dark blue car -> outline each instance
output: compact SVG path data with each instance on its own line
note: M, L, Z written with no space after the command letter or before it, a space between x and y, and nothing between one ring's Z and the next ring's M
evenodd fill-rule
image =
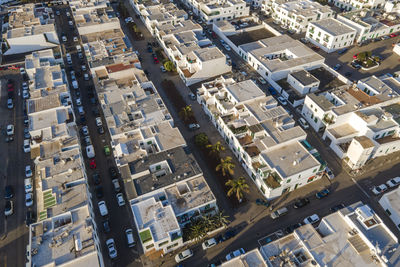
M316 197L317 199L321 199L329 195L330 191L327 189L323 189L323 190L317 193L316 192Z
M344 48L340 50L339 49L338 54L343 54L348 51L348 48Z

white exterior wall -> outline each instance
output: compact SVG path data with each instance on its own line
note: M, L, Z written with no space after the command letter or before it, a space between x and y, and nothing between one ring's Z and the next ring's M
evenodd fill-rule
M393 52L400 56L400 44L399 43L395 45L393 49Z
M380 8L384 7L386 0L369 0L365 1L359 0L329 0L329 2L334 3L335 6L339 8L343 8L343 9L348 11L365 8L374 8L372 9Z
M317 91L320 83L318 82L316 82L310 85L306 86L303 85L299 82L291 75L289 73L287 80L287 82L301 94L303 95Z
M379 203L381 206L386 212L389 217L397 227L399 230L400 228L400 214L397 207L393 207L392 203L393 204L397 204L400 203L400 187L398 187L398 188L394 190L384 194L379 201ZM388 199L390 198L391 200Z
M398 141L389 142L389 143L382 144L376 147L373 157L374 158L381 156L383 156L396 152L400 150L400 140L396 140Z
M353 139L348 149L347 154L348 159L349 157L349 163L348 161L349 166L353 169L356 169L364 165L366 162L370 157L374 149L374 147L367 148L363 148L361 144L357 141Z
M306 37L310 42L324 50L325 52L330 53L342 48L343 48L353 45L356 35L356 29L354 32L341 35L334 36L313 24L311 22L307 29Z
M318 132L320 131L320 129L325 127L325 125L322 121L325 115L325 114L329 114L322 110L310 97L306 96L304 102L302 113L303 116L314 130Z

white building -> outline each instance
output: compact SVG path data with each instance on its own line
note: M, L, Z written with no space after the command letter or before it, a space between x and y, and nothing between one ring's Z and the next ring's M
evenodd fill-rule
M259 250L258 249L254 249L252 250L247 252L237 257L235 257L228 261L223 262L220 266L223 267L243 267L247 266L262 267L267 267L267 264L263 258Z
M393 222L397 227L399 230L400 228L400 208L398 204L399 202L400 204L400 187L398 187L398 188L392 191L386 193L380 198L379 203Z
M200 82L213 77L227 73L231 71L231 66L227 64L225 54L220 51L217 47L204 47L206 48L201 48L191 51L185 55L184 53L177 66L177 70L179 75L183 81L187 86Z
M300 95L305 95L317 91L320 84L320 81L314 76L307 71L303 70L298 71L290 73L288 76L287 81Z
M384 7L386 2L386 0L329 0L330 3L333 3L333 5L343 10L351 11L353 10L366 8L371 9L380 9Z
M363 9L339 14L337 17L338 20L353 28L357 31L356 42L361 43L367 40L378 38L383 36L392 34L400 31L400 18L399 14L395 13L385 13L377 11L372 11L367 9Z
M337 20L337 19L331 18L310 23L307 29L306 38L314 44L321 48L326 52L330 53L342 48L350 46L353 44L356 37L356 30Z
M68 211L61 214L30 225L29 230L29 242L27 246L27 261L26 266L103 266L102 257L100 253L100 246L98 238L96 236L96 229L93 225L88 205Z
M197 98L202 107L242 165L244 169L253 180L259 189L266 198L271 199L279 196L286 192L294 190L321 177L321 172L324 168L324 162L316 155L316 151L305 141L307 135L299 126L295 126L295 122L283 108L279 106L272 96L267 96L251 81L236 82L232 79L225 79L221 77L211 82L205 83L197 91Z
M400 43L397 43L393 48L393 52L399 55L400 57Z
M269 266L282 266L287 262L291 262L301 266L341 266L364 267L383 267L396 266L400 264L400 258L398 255L399 246L397 237L392 233L377 214L368 206L361 202L357 202L341 210L321 218L317 229L310 224L303 225L292 233L269 243L261 247L260 251ZM304 214L305 217L310 214Z
M285 26L290 29L298 33L305 32L309 23L332 17L334 16L334 12L329 6L325 6L313 1L309 0L294 1L270 0L266 0L262 5L262 10L270 14L274 20Z
M22 6L18 6L10 10L8 15L9 22L3 25L3 31L6 31L3 35L4 40L3 45L3 56L27 53L35 51L57 47L59 43L58 37L54 25L54 19L50 18L54 16L51 8L37 7L37 8L32 4Z
M322 66L325 57L323 57L299 41L292 38L286 35L282 35L261 40L239 46L239 55L249 63L261 76L269 81L276 81L287 77L289 73L301 70L311 70Z
M202 175L186 179L160 189L150 192L130 201L132 211L134 215L135 223L145 254L154 251L160 251L164 254L180 248L183 244L182 233L182 227L195 218L199 216L210 216L218 211L215 198L213 194L205 181ZM162 212L165 216L159 216Z
M200 17L206 24L212 24L215 22L225 20L231 20L236 18L245 17L249 15L250 8L245 1L241 0L184 0L183 3L187 6L193 10L193 13Z

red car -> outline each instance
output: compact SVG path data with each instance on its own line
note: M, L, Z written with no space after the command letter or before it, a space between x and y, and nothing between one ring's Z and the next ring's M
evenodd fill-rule
M389 35L391 38L398 36L394 33L393 33Z
M154 63L157 64L159 63L159 61L157 57L152 58L154 59Z
M91 169L96 169L97 166L96 165L95 159L91 159L89 164Z
M353 59L357 59L358 55L358 53L353 55Z

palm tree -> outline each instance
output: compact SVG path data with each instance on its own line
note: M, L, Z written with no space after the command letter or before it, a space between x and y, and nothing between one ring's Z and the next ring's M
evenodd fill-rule
M244 177L240 177L237 179L233 180L231 179L227 181L225 185L229 186L231 187L228 192L227 195L230 196L234 194L235 194L239 202L241 202L243 197L243 192L248 193L249 191L249 187L247 183L246 182Z
M218 157L220 152L225 150L225 148L221 143L220 141L219 141L214 144L215 145L210 144L205 147L209 149L209 154L212 155L217 158Z
M200 133L195 136L195 144L200 147L202 148L207 147L205 146L209 143L208 136L204 133Z
M184 121L188 121L192 116L193 118L193 111L191 105L186 105L188 106L183 107L179 113L179 114Z
M224 159L220 159L220 163L216 166L216 171L221 171L223 175L224 176L228 175L226 174L228 173L232 175L234 174L234 170L235 164L231 162L232 160L233 159L229 156L228 156Z
M219 211L217 214L212 217L213 223L218 227L225 226L229 224L228 216L224 215L222 211Z

